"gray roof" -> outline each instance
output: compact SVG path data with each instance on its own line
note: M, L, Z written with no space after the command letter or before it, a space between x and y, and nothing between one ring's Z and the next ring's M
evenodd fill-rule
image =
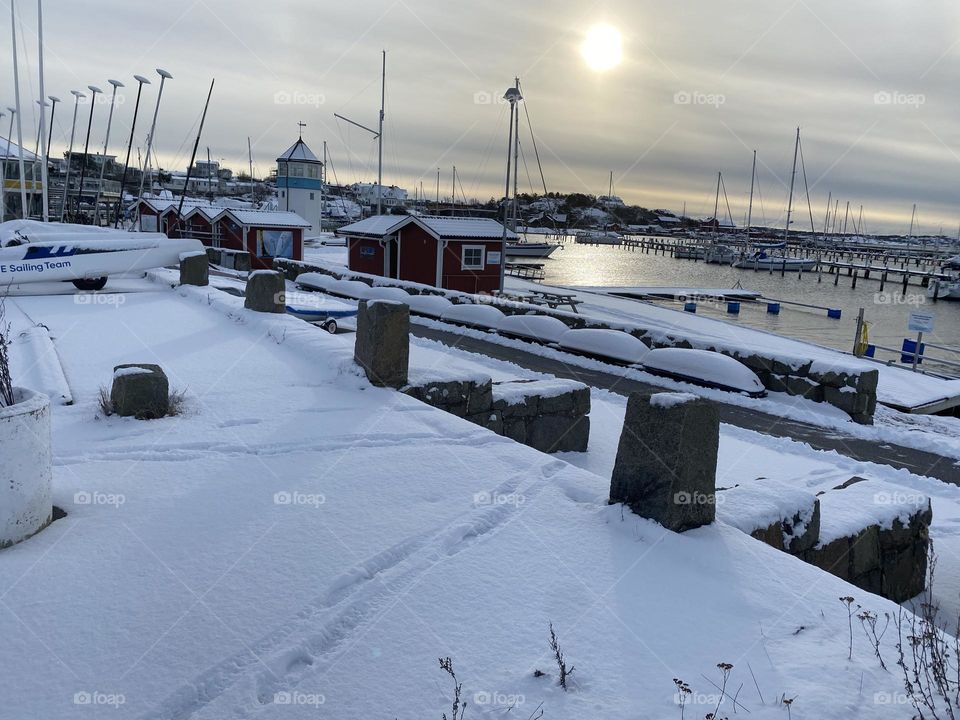
M291 147L277 158L277 161L294 161L320 163L320 161L304 142L301 137Z
M249 210L228 208L225 213L235 219L240 225L260 227L311 227L311 224L296 213L287 211Z
M460 217L377 215L339 228L338 232L345 235L381 237L392 233L411 223L416 224L438 239L455 238L502 239L505 227L499 222L489 218L476 218ZM517 235L508 229L505 236L509 240L517 239Z
M0 156L10 158L19 158L20 146L16 143L0 137ZM25 162L41 159L32 152L24 148L23 153Z

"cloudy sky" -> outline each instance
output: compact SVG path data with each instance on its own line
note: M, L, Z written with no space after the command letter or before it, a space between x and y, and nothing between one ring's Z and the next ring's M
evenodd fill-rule
M717 171L722 171L733 216L741 223L746 208L753 148L758 151L758 194L753 212L762 220L783 222L796 128L800 125L814 224L823 225L828 191L855 215L863 203L866 230L906 232L914 201L921 232L955 234L960 220L960 134L957 81L960 64L960 5L954 2L778 0L589 3L582 0L468 3L433 0L273 0L166 0L160 4L112 0L44 0L47 92L68 100L70 90L116 78L127 83L116 111L109 152L122 154L132 118L136 72L156 81L145 88L135 143L142 146L157 95L156 66L171 71L157 123L156 146L163 167L185 168L210 79L217 81L201 147L237 170L246 168L249 135L257 174L266 174L279 154L297 138L297 121L305 121L304 138L319 155L326 139L340 183L376 178L376 144L369 135L334 118L335 112L375 126L379 101L380 49L388 50L384 181L435 195L437 167L441 169L441 196L450 196L451 166L456 165L465 195L484 199L502 194L508 110L495 99L520 75L549 190L606 193L611 170L616 190L627 202L712 215ZM36 3L20 0L22 97L36 100ZM522 127L521 191L541 188L528 131ZM69 139L71 108L67 102L57 107L53 150L63 152ZM9 19L3 37L3 104L13 104ZM103 143L108 107L100 104L95 111L91 146ZM584 58L583 39L598 25L608 28L603 40ZM797 175L799 223L810 226L801 174ZM33 148L35 106L25 113L26 146ZM621 61L602 71L592 67L613 56L619 33Z

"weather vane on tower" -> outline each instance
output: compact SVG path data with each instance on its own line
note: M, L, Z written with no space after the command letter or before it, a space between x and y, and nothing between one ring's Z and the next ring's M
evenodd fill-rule
M302 139L302 129L307 125L301 121L298 121L299 133L299 137L301 141Z

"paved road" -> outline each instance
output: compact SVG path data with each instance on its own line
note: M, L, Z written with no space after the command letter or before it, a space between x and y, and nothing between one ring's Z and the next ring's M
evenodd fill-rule
M805 442L817 449L834 450L853 459L903 468L920 475L934 477L960 486L960 468L954 460L937 454L896 445L884 444L847 435L842 432L784 418L741 406L718 403L720 421L769 435ZM529 369L579 381L626 396L634 392L663 389L641 382L625 378L612 366L609 372L570 366L560 361L483 340L413 324L412 331L415 336L436 340L463 350L515 363Z

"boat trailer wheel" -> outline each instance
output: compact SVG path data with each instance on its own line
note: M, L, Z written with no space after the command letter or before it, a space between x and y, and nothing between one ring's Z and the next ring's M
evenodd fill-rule
M323 325L324 329L331 334L335 334L338 329L338 325L335 319L328 319Z
M99 291L106 285L107 277L99 277L101 278L87 279L80 279L72 281L76 288L82 291Z

